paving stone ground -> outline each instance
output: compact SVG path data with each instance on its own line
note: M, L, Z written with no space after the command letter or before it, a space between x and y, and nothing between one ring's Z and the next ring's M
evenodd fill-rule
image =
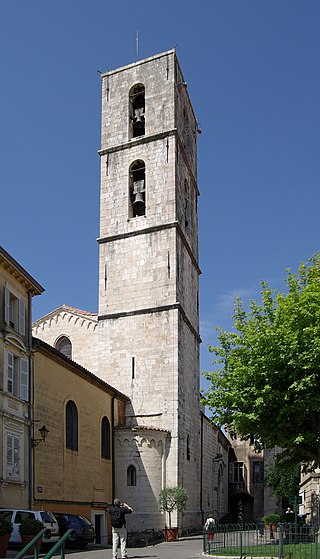
M134 548L128 548L128 555L129 559L196 559L203 557L202 548L202 536L194 536L192 537L182 538L174 542L169 543L163 542L154 546ZM103 548L89 547L85 550L69 550L65 553L70 557L67 559L112 559L112 548ZM5 559L14 559L19 550L9 549ZM45 555L40 554L40 558Z

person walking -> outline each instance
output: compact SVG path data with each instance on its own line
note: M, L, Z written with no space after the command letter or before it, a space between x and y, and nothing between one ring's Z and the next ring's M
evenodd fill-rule
M209 541L212 541L215 527L215 519L211 516L209 517L208 517L205 523L205 529L208 534Z
M114 506L109 508L108 511L110 515L112 528L113 557L113 559L117 559L117 552L120 540L121 558L123 559L127 559L127 551L126 546L127 538L126 521L125 516L132 513L133 509L125 503L121 503L117 497L114 501Z

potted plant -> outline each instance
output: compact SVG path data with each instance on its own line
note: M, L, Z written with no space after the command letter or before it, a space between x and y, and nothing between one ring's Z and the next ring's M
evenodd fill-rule
M22 541L23 546L30 542L45 526L42 522L33 518L28 518L23 520L19 526L19 531ZM37 543L38 550L39 552L42 542L42 538L40 538Z
M7 555L6 554L8 547L10 536L12 532L13 528L12 523L2 514L0 517L0 557L3 558Z
M178 527L172 528L171 523L171 513L176 510L176 511L183 512L186 507L188 499L188 494L186 490L181 486L176 486L172 487L167 487L161 490L159 497L159 510L168 513L169 522L169 526L165 526L164 533L165 537L165 541L173 541L177 539L178 531Z
M274 536L273 532L277 530L277 525L280 521L280 516L281 515L273 513L275 514L267 514L263 516L262 521L266 527L270 529L270 538L273 540Z

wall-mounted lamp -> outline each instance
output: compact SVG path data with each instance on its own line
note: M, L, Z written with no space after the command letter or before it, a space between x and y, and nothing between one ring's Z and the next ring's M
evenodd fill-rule
M223 455L221 453L217 453L214 459L213 458L213 462L219 462L223 459Z
M49 431L44 424L39 430L41 437L41 438L36 439L32 439L32 446L35 447L41 442L45 442L46 439L49 432Z

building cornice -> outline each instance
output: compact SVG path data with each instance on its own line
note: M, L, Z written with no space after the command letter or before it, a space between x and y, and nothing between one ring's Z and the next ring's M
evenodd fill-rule
M142 65L151 61L154 60L169 56L170 55L175 55L175 48L174 48L167 51L162 52L152 56L129 64L115 69L104 72L101 73L101 78L103 79L104 78L120 72L125 71L129 69L137 66Z
M6 252L4 248L0 246L0 265L16 280L25 288L27 292L31 292L32 296L39 295L44 292L44 288L17 262L10 254Z
M201 271L199 267L198 262L192 251L188 241L178 221L174 221L174 222L152 226L132 231L109 236L105 237L98 237L97 242L101 244L112 242L140 235L148 234L168 229L176 228L177 231L187 251L198 274L200 275Z
M63 319L67 316L73 319L76 321L80 319L84 323L90 324L97 325L97 313L94 313L77 309L66 305L62 305L62 306L54 310L35 321L34 321L32 326L35 331L39 328L43 329L46 324L56 320L59 318Z
M148 135L141 136L137 138L133 138L123 143L112 146L101 148L98 152L99 155L102 156L121 151L128 149L132 149L133 147L164 139L171 136L175 136L178 142L185 163L188 169L190 176L192 180L192 184L198 196L200 195L198 187L196 178L194 175L185 152L185 148L178 132L177 128L173 128L159 133Z
M98 316L98 321L111 320L128 317L141 315L172 311L173 310L178 310L186 324L198 342L201 343L201 339L198 331L194 328L192 324L188 318L182 306L179 302L177 302L167 305L160 305L156 307L151 307L119 312L115 313L110 313Z

